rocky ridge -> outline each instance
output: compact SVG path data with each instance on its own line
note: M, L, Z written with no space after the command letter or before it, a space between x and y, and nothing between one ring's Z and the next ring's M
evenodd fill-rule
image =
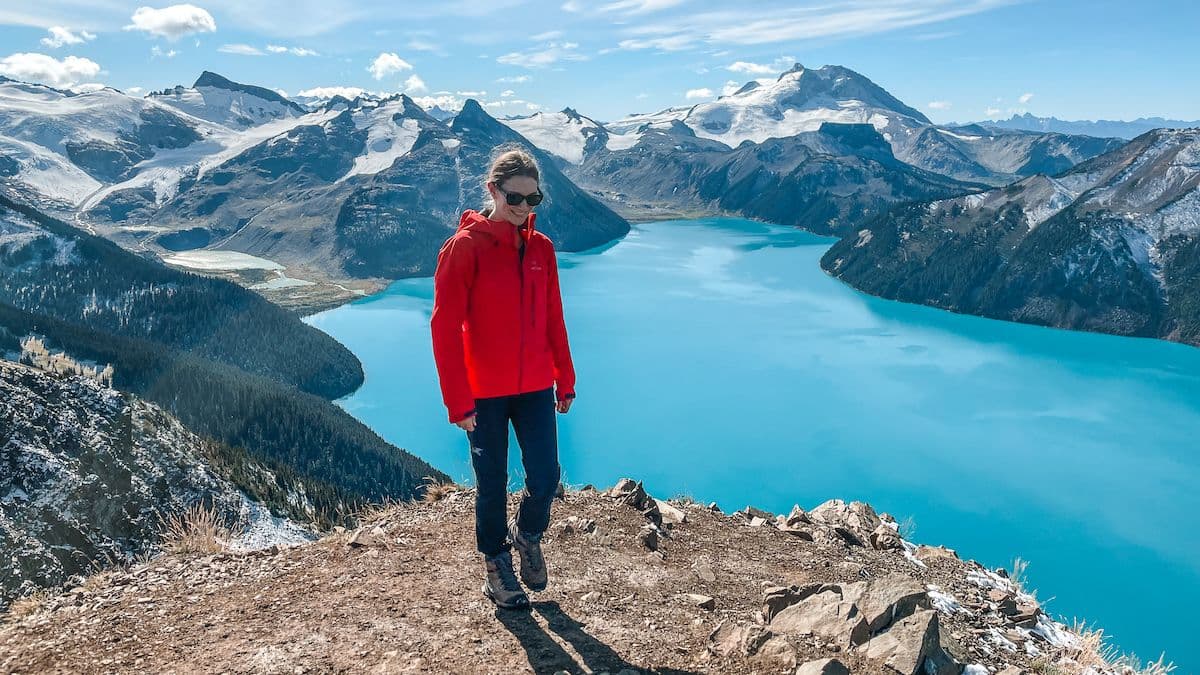
M1039 603L1002 570L991 570L942 548L917 546L902 539L894 519L860 502L835 501L777 516L751 507L731 514L694 502L653 499L639 483L626 479L604 492L588 487L563 492L544 542L551 567L551 588L534 596L532 613L497 611L478 591L482 566L473 548L473 491L452 486L431 486L426 501L382 507L360 515L358 529L339 530L312 544L248 554L172 555L95 577L75 588L22 605L0 623L0 671L372 672L845 673L1001 673L1134 673L1099 657L1095 634L1079 635L1049 617Z
M185 429L177 419L154 405L103 384L104 376L60 375L0 359L0 503L0 607L41 587L63 584L73 577L113 563L126 563L153 552L165 518L201 502L230 526L240 526L260 544L302 540L308 532L290 522L273 518L210 466L208 442ZM86 366L65 367L63 355L44 361L58 373L90 371Z

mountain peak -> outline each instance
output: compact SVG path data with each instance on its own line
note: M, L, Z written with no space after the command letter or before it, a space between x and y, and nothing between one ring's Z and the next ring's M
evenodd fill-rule
M804 66L800 62L795 62L793 66L789 69L781 74L778 79L782 79L786 76L794 73L798 73L802 72L806 70Z
M205 70L193 84L193 88L210 87L249 94L268 101L276 102L293 109L301 113L305 112L299 105L275 91L264 87L239 83L213 72Z

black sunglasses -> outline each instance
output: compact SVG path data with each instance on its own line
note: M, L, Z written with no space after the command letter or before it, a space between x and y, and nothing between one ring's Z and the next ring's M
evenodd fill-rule
M542 202L543 196L540 190L534 193L527 195L507 191L500 187L499 183L493 183L500 192L504 194L506 203L511 206L517 206L523 201L527 202L530 207L534 207Z

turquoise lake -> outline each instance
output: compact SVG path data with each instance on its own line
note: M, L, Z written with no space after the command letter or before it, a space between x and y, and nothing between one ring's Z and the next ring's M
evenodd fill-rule
M689 495L731 511L752 504L778 513L835 498L864 500L902 520L913 518L915 542L948 546L989 566L1010 568L1016 556L1028 561L1028 584L1059 619L1079 618L1101 625L1121 648L1154 660L1163 650L1183 674L1200 670L1200 655L1189 611L1200 605L1200 539L1190 521L1200 510L1200 350L1166 342L1055 330L965 316L866 296L823 273L817 262L833 240L786 228L733 218L637 224L626 238L597 250L559 256L567 324L578 377L578 399L570 414L559 416L560 457L566 483L608 486L624 475L642 480L655 496ZM464 483L472 482L465 434L446 422L432 358L429 331L432 279L400 280L382 293L306 319L350 348L365 365L366 383L337 403L391 442L412 452ZM510 448L514 487L521 485L516 440Z

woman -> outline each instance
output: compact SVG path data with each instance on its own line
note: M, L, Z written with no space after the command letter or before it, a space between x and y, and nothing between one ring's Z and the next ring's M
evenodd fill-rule
M518 149L504 152L494 160L484 182L493 205L478 213L469 209L462 214L457 232L440 249L434 279L434 306L431 322L434 354L449 421L467 431L476 481L476 543L485 560L486 578L482 592L502 608L528 608L529 601L513 571L510 549L515 546L520 556L520 576L528 588L539 592L547 586L547 571L540 544L559 483L555 411L567 414L573 402L575 379L563 316L554 248L550 239L535 230L533 209L542 201L538 167L530 154ZM517 435L526 474L526 486L517 515L507 522L507 457L510 420Z

